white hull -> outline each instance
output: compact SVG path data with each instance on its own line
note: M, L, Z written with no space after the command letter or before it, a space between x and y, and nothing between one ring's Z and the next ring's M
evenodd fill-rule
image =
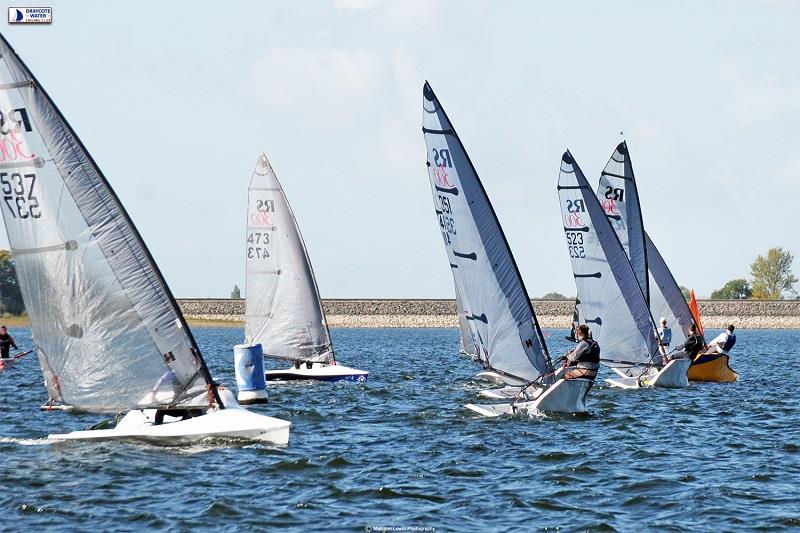
M65 434L50 434L48 440L65 441L136 441L165 446L175 446L191 444L208 438L246 439L280 445L288 444L291 422L255 413L239 406L228 391L224 391L225 409L218 409L196 417L185 420L165 417L164 422L158 425L154 423L156 411L152 409L134 410L127 413L113 429L104 429L77 431Z
M484 379L495 383L518 387L526 384L526 382L522 380L517 379L502 375L493 371L483 371L478 373L475 377L480 379Z
M504 400L511 401L520 393L520 387L507 386L498 388L482 390L480 391L479 395L483 397L498 400Z
M625 375L617 369L613 369L620 377L610 378L606 379L606 383L613 387L628 389L633 389L645 387L683 388L688 386L688 370L691 363L690 359L677 359L671 361L658 372L652 367L645 375L638 377L631 377Z
M317 363L313 363L311 368L307 368L307 364L301 364L299 368L291 367L287 369L276 370L272 370L265 372L266 381L318 380L316 381L352 381L363 382L368 380L369 372L337 364Z
M553 385L544 390L536 399L530 401L518 402L512 407L510 403L506 404L492 404L488 405L468 404L465 407L484 416L495 417L505 414L513 414L517 412L526 412L530 414L545 412L576 413L582 413L587 411L585 401L594 381L585 379L572 379L568 380L560 379Z

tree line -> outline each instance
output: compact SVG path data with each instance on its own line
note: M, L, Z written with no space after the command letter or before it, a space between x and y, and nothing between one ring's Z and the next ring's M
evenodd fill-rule
M792 266L794 258L792 253L779 247L769 248L766 255L759 255L752 263L750 269L750 279L739 278L728 281L723 287L711 293L711 299L769 299L776 300L788 297L796 298L798 294L794 286L799 280L792 270Z

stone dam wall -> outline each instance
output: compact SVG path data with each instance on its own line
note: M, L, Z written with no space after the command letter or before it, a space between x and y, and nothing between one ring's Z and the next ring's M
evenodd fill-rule
M457 327L455 300L393 299L333 299L322 301L329 325L333 327L428 327L451 328ZM732 323L741 328L770 329L800 328L800 300L765 301L761 300L699 300L703 326L710 328L723 328ZM178 299L179 304L188 320L238 323L244 321L244 300L216 299ZM545 328L570 328L573 306L572 300L534 300L534 306L541 326Z

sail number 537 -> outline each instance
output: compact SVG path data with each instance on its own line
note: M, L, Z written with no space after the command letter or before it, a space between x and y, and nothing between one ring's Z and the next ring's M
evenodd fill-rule
M34 188L36 181L36 176L33 172L27 174L0 172L0 185L2 188L4 202L13 217L22 219L31 218L40 218L42 215L40 205L38 199L34 193Z

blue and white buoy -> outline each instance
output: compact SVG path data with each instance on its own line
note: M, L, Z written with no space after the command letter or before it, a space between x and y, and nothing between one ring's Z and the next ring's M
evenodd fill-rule
M237 399L240 404L249 404L264 403L268 402L263 360L262 344L246 345L234 345L234 365L238 392Z

